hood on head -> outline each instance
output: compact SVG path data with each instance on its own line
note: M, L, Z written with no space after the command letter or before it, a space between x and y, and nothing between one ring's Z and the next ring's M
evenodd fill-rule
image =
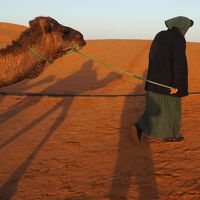
M177 16L179 17L176 17L169 19L165 21L165 25L166 25L168 29L173 29L171 28L176 27L184 36L188 30L193 24L194 23L193 20L190 19L186 17L182 16Z

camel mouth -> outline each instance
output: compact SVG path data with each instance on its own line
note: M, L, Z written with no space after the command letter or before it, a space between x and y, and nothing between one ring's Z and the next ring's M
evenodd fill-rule
M86 44L85 40L80 40L82 41L74 41L74 42L71 48L72 49L79 51L80 50L85 46L86 46Z
M72 47L68 47L70 48L65 48L61 51L65 52L73 50L72 49Z
M65 48L61 51L64 53L68 53L77 51L79 49L72 47L74 46L67 48Z
M86 42L84 42L84 43L80 45L76 43L74 43L71 47L67 48L64 48L63 51L64 52L66 53L78 51L83 48L86 44Z
M63 54L67 54L72 53L77 51L77 48L70 47L70 48L63 49L62 52Z
M78 51L82 49L83 47L84 46L79 46L79 45L74 49ZM73 47L72 48L73 50Z

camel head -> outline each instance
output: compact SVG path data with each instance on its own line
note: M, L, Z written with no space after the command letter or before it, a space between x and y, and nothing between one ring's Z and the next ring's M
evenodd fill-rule
M72 48L75 43L77 46L77 50L79 50L84 46L87 44L83 38L83 36L80 32L69 27L64 26L60 24L54 19L50 17L46 17L40 16L42 17L37 17L29 22L30 28L30 30L35 30L32 32L37 32L41 34L41 39L43 44L47 47L52 47L53 45L53 48L59 51L59 53L65 52L71 48Z

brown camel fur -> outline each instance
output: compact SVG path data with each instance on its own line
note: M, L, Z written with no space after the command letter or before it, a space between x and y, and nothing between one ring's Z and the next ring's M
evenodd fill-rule
M14 41L9 45L6 48L0 49L0 87L7 86L28 78L35 78L41 74L47 62L38 57L31 52L29 48L31 48L35 50L52 63L54 60L64 55L64 52L72 47L76 42L78 49L82 48L86 44L81 33L69 27L64 26L60 24L55 20L49 17L42 17L37 17L29 22L30 28L24 31L16 41Z

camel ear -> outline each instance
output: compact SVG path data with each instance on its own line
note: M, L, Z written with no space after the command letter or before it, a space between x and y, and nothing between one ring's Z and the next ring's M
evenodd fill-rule
M38 20L38 18L36 18L30 21L29 22L29 26L32 28L39 25Z
M47 17L38 17L33 20L29 22L30 27L39 26L42 30L45 33L49 33L53 31L54 29L55 31L55 24L53 20L51 18Z
M47 17L47 18L40 19L39 22L40 26L43 31L43 32L48 33L50 33L55 30L55 25L54 21Z

